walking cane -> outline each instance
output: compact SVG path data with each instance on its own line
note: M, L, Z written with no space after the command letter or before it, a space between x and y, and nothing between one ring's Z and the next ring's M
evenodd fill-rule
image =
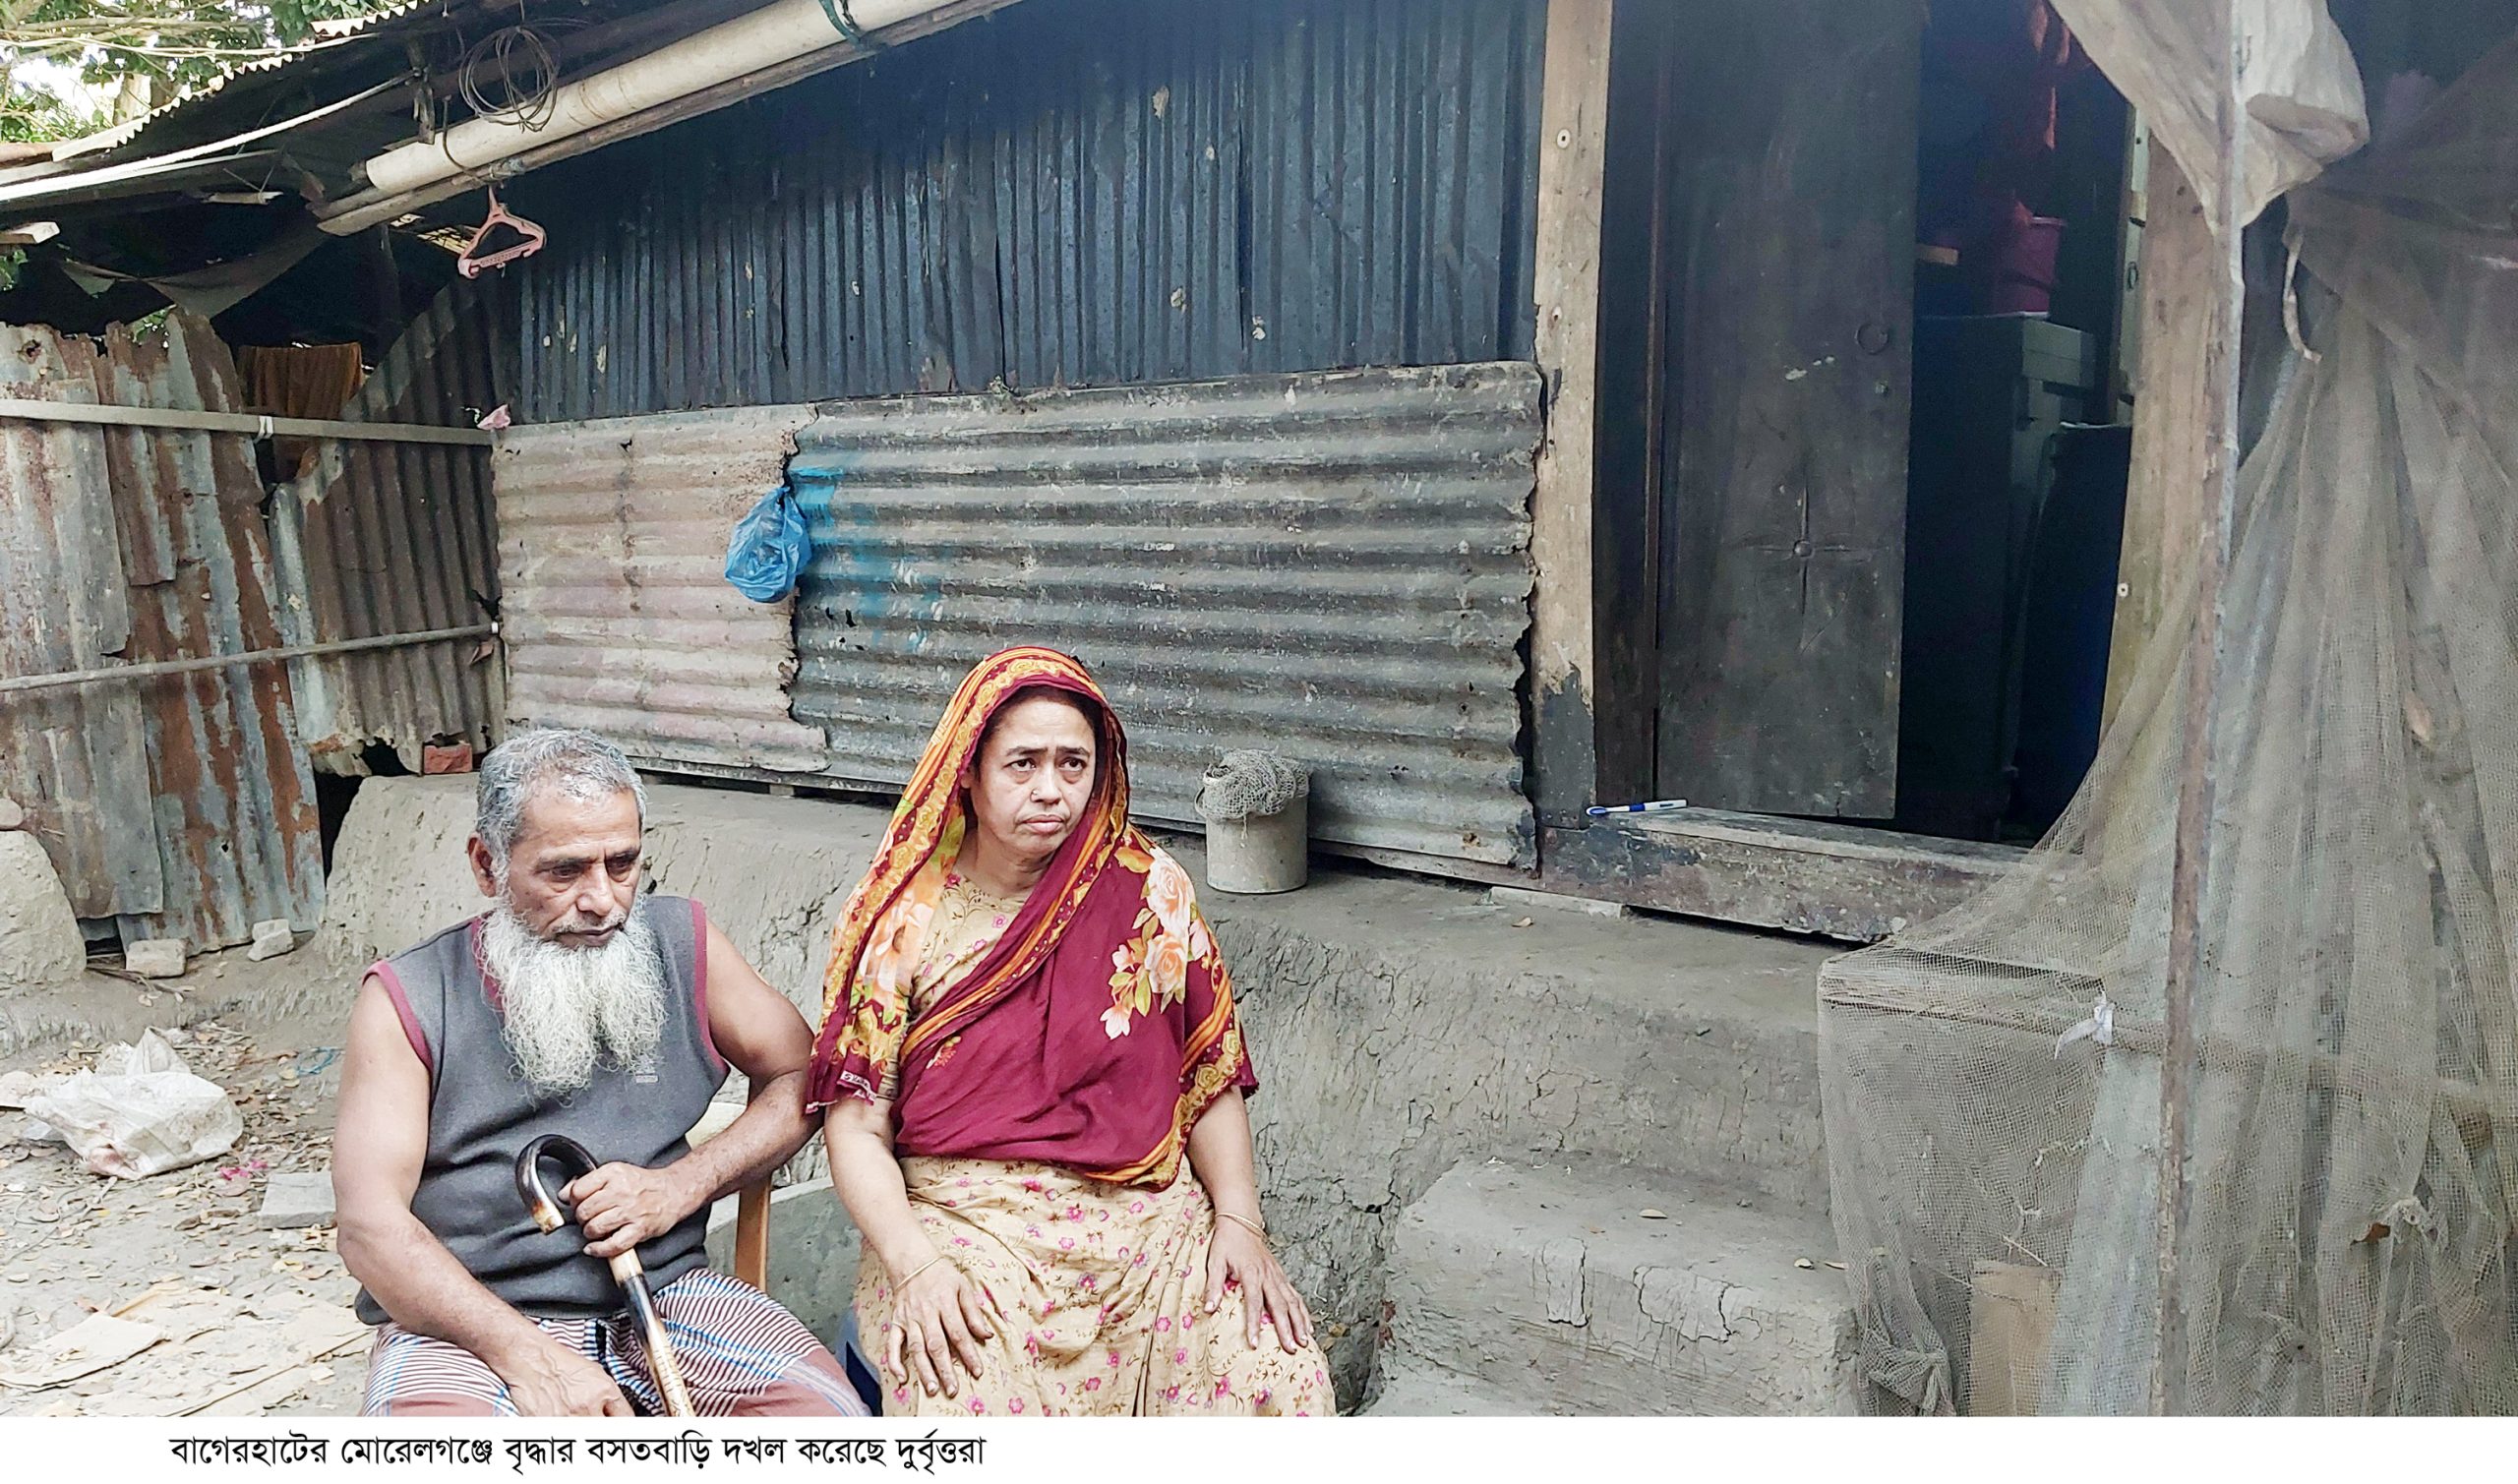
M609 1260L611 1273L625 1291L633 1317L643 1330L654 1377L670 1416L688 1417L695 1414L681 1369L634 1247ZM570 1181L593 1172L598 1164L583 1146L564 1135L551 1134L533 1139L517 1157L514 1173L516 1188L538 1229L548 1234L570 1222L542 1182L539 1166L544 1159L555 1159L571 1168Z

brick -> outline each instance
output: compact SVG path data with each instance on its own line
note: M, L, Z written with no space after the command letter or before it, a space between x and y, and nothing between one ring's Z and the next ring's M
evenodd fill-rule
M252 941L247 953L248 960L259 962L289 953L295 945L291 924L285 920L268 920L254 923Z
M332 1225L334 1218L333 1190L328 1169L311 1173L299 1172L274 1173L269 1178L265 1198L259 1213L258 1225L268 1229L294 1229Z
M184 974L186 966L186 948L183 940L175 938L133 941L125 946L125 972L144 979L172 979Z

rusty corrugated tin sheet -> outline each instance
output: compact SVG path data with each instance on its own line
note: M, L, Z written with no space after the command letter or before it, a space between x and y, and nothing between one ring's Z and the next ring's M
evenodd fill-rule
M128 647L133 625L101 433L92 427L0 418L0 677L53 674L113 665ZM79 916L90 919L160 912L165 903L148 762L148 731L136 686L120 685L31 692L0 698L0 790L29 808L29 826L42 839ZM95 401L92 378L84 371L73 382L48 331L0 327L0 396Z
M502 637L509 653L509 715L516 723L581 726L600 731L642 761L810 772L823 765L822 734L789 716L786 686L795 667L791 602L752 604L722 579L728 540L735 521L778 482L795 431L812 417L809 407L790 406L515 428L503 437L493 455L503 594Z
M289 644L371 637L486 623L496 616L500 593L489 448L395 443L335 441L320 444L314 468L274 493L271 523L283 591L282 623ZM486 750L501 714L498 667L476 641L468 639L291 662L301 733L319 770L363 774L368 744L389 744L408 771L421 771L423 746L436 738L467 740ZM511 329L497 292L459 281L414 321L338 417L348 420L465 427L471 410L499 406L512 378Z
M0 716L0 785L24 802L84 915L116 915L123 937L180 936L195 948L244 942L257 920L282 917L311 929L319 919L323 883L313 784L295 742L289 676L281 666L266 665L12 697ZM56 425L35 433L20 421L2 430L12 476L0 496L7 562L0 573L6 674L41 674L88 665L209 657L278 645L260 484L249 440L240 435ZM37 328L0 328L1 395L210 410L241 410L233 361L202 321L176 315L162 338L136 339L119 326L101 344ZM48 549L26 539L47 532L57 544Z
M798 600L795 715L827 729L832 774L889 785L906 781L947 697L972 663L1010 643L1046 643L1079 655L1095 672L1128 727L1138 812L1150 818L1192 823L1198 778L1224 748L1273 746L1313 768L1312 831L1323 840L1520 866L1533 861L1532 809L1523 791L1520 685L1532 577L1528 553L1533 452L1540 434L1538 373L1527 363L1253 377L1199 384L1009 395L970 394L830 403L801 433L789 473L812 523L815 561Z
M510 204L553 229L550 247L522 265L522 418L544 421L937 390L1145 384L1264 372L1527 359L1532 352L1531 243L1543 0L1032 0L989 18L513 183Z

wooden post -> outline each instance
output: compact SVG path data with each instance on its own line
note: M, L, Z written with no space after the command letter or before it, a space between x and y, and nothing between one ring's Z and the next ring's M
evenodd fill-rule
M2207 207L2214 240L2200 406L2207 457L2196 550L2197 619L2188 657L2165 1002L2167 1044L2162 1066L2159 1202L2159 1343L2152 1397L2156 1413L2184 1415L2192 1410L2181 1257L2189 1222L2192 1191L2187 1168L2198 1049L2195 1025L2196 999L2206 977L2207 946L2199 912L2209 882L2219 728L2216 690L2227 634L2223 578L2231 553L2237 506L2240 337L2244 299L2242 161L2244 119L2239 89L2243 48L2236 0L2216 0L2221 31L2216 48L2218 184Z
M1610 41L1615 0L1552 0L1547 9L1540 122L1534 260L1535 352L1544 385L1545 434L1537 455L1531 550L1536 575L1531 647L1535 794L1541 824L1581 824L1596 784L1593 507L1602 186L1606 158Z
M2105 724L2111 725L2172 594L2185 579L2203 526L2209 448L2206 351L2221 329L2212 316L2221 263L2204 204L2155 134L2148 160L2147 205L2137 268L2142 296L2131 458L2120 566L2120 593L2112 640L2104 709Z

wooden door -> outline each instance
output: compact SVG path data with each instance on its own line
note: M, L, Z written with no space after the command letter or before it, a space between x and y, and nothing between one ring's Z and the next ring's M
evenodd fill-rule
M1923 10L1919 0L1701 0L1676 16L1662 251L1664 296L1658 792L1704 806L1797 815L1885 817L1894 811L1913 280L1916 124Z

